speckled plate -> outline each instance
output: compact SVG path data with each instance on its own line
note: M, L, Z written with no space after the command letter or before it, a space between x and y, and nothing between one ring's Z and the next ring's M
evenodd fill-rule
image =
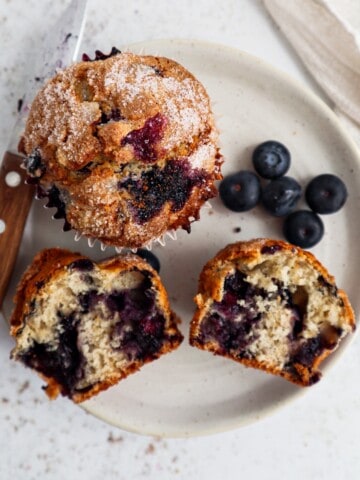
M187 340L189 323L194 311L193 298L196 292L198 276L205 262L227 243L263 236L281 238L281 220L266 215L259 206L246 214L233 213L224 208L218 198L211 202L212 208L203 208L200 221L193 224L191 235L178 231L177 240L168 239L165 246L158 245L153 248L162 263L161 275L168 290L173 307L182 319L182 330L185 336L184 344L176 351L145 367L119 384L82 405L84 409L109 423L134 432L169 437L199 435L228 430L256 421L307 391L278 378L237 364L190 347ZM132 51L163 55L179 61L201 80L210 94L221 134L221 144L225 162L222 170L225 175L242 168L251 168L251 152L256 144L269 139L276 139L286 144L292 153L292 165L289 173L304 185L312 176L327 172L335 173L344 179L350 193L349 200L343 210L333 215L323 217L326 233L321 243L312 250L337 279L338 285L346 290L355 309L359 308L358 279L360 257L359 228L359 208L360 160L358 152L330 109L313 94L285 75L258 59L231 48L205 43L182 41L156 41L131 47ZM5 316L9 315L13 291L22 272L37 251L45 247L62 246L99 258L113 253L112 248L102 252L98 243L91 250L85 241L75 242L71 232L61 233L62 221L49 221L51 213L43 209L40 201L35 203L29 219L9 294L4 306ZM352 339L346 339L328 361L325 370L332 365ZM321 383L310 388L321 388ZM340 361L336 368L344 367Z

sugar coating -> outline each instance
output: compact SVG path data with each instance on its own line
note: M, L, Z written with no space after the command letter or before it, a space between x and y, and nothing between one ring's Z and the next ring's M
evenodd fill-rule
M167 136L164 146L169 151L185 139L198 135L202 129L202 125L208 121L209 109L209 99L198 88L194 88L194 80L190 78L184 78L166 77L154 74L154 68L150 65L139 63L124 62L114 62L105 77L104 84L106 94L110 95L113 90L122 91L123 101L126 109L135 102L139 105L138 114L146 115L146 111L149 105L153 107L161 101L161 111L168 120L171 126L171 134ZM146 104L138 102L141 96L148 97Z
M89 237L100 239L105 243L120 247L141 247L168 231L181 227L189 230L190 218L197 219L200 208L208 199L216 195L215 180L220 179L221 157L218 146L218 133L215 126L209 98L203 86L194 76L176 62L163 58L122 53L103 60L75 64L60 72L44 86L33 102L22 142L23 151L30 156L36 151L44 166L37 171L38 181L45 192L55 185L64 205L63 214L72 228ZM177 210L170 199L165 199L160 212L146 222L139 222L138 208L145 208L134 201L132 193L118 187L126 178L141 179L142 174L155 168L164 169L169 162L176 162L184 167L184 172L200 179L190 190L186 204ZM151 134L152 124L157 130ZM174 178L169 178L168 183L174 183ZM29 175L37 176L29 169Z

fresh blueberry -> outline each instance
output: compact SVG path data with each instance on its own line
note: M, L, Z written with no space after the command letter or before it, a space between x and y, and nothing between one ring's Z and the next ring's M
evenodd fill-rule
M264 188L262 194L262 203L266 210L271 214L278 217L287 215L292 212L301 196L301 187L297 181L291 177L284 176L269 182Z
M305 197L308 204L312 210L320 214L329 214L338 211L345 204L347 197L347 190L343 181L337 176L330 174L322 174L312 179L306 188L305 193Z
M299 210L291 214L284 220L283 231L285 237L289 242L302 248L311 248L320 241L324 233L324 226L320 217L314 212L307 210Z
M290 166L290 162L291 158L289 150L284 145L279 142L270 140L260 144L255 149L252 156L253 164L256 171L262 178L271 179L279 178L287 172Z
M226 207L233 211L240 212L249 210L254 207L259 202L261 190L260 181L258 177L253 172L244 170L227 176L221 183L219 189L220 198L221 198Z
M150 251L146 249L138 249L136 253L139 256L145 260L158 272L160 271L160 262L156 255Z

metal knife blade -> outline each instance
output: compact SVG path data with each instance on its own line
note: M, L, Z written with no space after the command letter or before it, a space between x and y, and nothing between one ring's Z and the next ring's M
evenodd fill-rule
M33 186L25 184L25 173L21 166L23 158L18 152L18 144L24 128L30 105L36 94L46 80L54 75L58 69L65 67L77 59L84 28L86 16L87 0L72 0L56 24L49 32L43 42L45 46L43 54L38 56L40 63L36 65L33 78L29 79L23 104L14 127L0 167L0 307L1 307L14 266L18 252L25 224L34 194Z
M13 153L18 153L18 142L24 128L30 105L38 91L46 80L54 76L58 70L68 65L77 60L80 45L86 18L87 0L73 0L59 19L56 24L46 36L43 41L44 49L38 59L34 71L34 75L29 79L25 94L22 100L22 105L11 135L7 150Z

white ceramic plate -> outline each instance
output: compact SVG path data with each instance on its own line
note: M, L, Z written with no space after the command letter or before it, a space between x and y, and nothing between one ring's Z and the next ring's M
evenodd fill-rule
M257 420L306 391L278 378L211 355L188 346L188 326L194 310L193 298L196 292L198 276L205 262L221 248L231 242L263 236L281 238L281 220L266 215L260 207L244 214L233 213L224 208L218 198L211 201L212 209L202 208L201 220L193 225L191 235L181 230L176 241L168 239L165 247L157 246L153 249L162 262L161 275L168 290L173 307L183 321L181 327L186 340L178 350L145 367L119 384L82 405L85 409L109 423L131 431L160 436L188 436L228 430ZM179 61L201 80L209 92L221 133L221 144L225 162L223 166L224 174L251 167L251 153L255 145L269 139L276 139L286 144L292 153L292 165L289 174L304 185L314 175L330 172L343 177L350 193L349 200L342 211L323 218L326 230L323 240L312 250L337 279L338 285L347 291L356 310L360 301L357 289L360 255L358 206L360 178L359 155L354 145L339 125L333 112L316 97L289 78L258 59L231 48L205 43L182 41L158 41L132 47L131 51L163 55ZM42 202L36 202L31 212L11 288L5 306L5 315L11 310L10 298L21 273L37 251L45 247L62 246L99 258L114 252L110 249L102 253L97 243L91 250L85 240L75 244L72 232L62 234L62 221L50 221L51 211L42 209ZM327 368L337 359L350 340L346 340L328 362ZM321 388L321 383L311 388Z

